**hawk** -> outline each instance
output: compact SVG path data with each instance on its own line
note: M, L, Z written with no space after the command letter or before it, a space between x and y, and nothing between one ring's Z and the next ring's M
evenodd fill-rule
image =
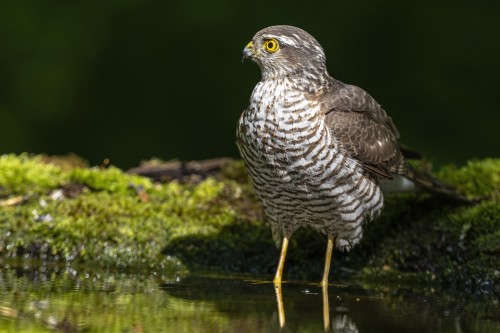
M376 217L383 208L383 196L380 184L386 180L397 179L401 184L414 187L415 183L429 187L440 187L445 192L451 189L429 177L416 176L416 171L409 167L398 141L399 134L392 120L378 103L364 90L356 86L343 83L331 77L327 71L324 50L314 37L298 27L281 25L268 27L258 32L243 50L243 59L247 58L257 63L261 70L261 81L254 87L248 108L243 111L237 126L237 144L247 170L270 223L274 240L281 246L281 253L274 280L275 284L281 284L283 268L289 240L295 230L306 225L326 235L328 239L322 285L327 285L333 247L348 251L362 239L362 224Z

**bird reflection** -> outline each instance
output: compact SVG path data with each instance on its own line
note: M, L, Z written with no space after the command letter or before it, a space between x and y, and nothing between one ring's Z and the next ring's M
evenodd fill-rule
M333 322L333 327L331 331L331 332L340 333L358 333L359 331L356 325L355 324L348 315L344 314L337 314L334 319Z
M358 333L359 331L355 324L347 314L335 314L332 321L330 317L330 311L328 289L328 285L322 285L323 319L324 333ZM282 284L274 284L275 289L279 324L280 328L280 332L288 332L286 328L286 319L282 294Z
M324 328L325 332L331 332L330 311L329 302L328 289L328 285L326 284L322 284L322 290L323 310L323 316Z
M285 315L283 302L282 291L282 284L280 283L278 284L274 284L276 295L278 314L278 316L280 328L281 331L284 331L285 327Z

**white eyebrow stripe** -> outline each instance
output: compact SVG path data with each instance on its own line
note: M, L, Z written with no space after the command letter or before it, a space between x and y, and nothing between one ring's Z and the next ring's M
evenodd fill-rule
M284 44L295 47L298 47L299 45L296 41L295 39L284 36L280 36L279 38L276 38L284 43Z
M266 39L276 39L282 43L287 45L295 47L299 47L299 45L296 40L296 39L285 36L268 35L264 35L263 38Z

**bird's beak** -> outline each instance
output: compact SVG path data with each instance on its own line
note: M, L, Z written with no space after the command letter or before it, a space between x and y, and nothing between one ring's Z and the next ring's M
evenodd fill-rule
M250 41L243 50L242 58L242 62L247 58L251 59L253 58L255 54L252 41Z

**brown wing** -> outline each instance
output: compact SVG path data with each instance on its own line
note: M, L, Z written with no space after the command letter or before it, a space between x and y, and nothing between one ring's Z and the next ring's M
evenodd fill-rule
M406 170L406 163L400 149L397 141L399 134L391 119L377 102L366 92L357 86L347 85L339 81L335 81L331 90L321 95L322 107L325 114L325 120L332 131L333 136L340 148L347 152L353 157L361 161L366 169L386 178L392 178L391 174L404 174Z

